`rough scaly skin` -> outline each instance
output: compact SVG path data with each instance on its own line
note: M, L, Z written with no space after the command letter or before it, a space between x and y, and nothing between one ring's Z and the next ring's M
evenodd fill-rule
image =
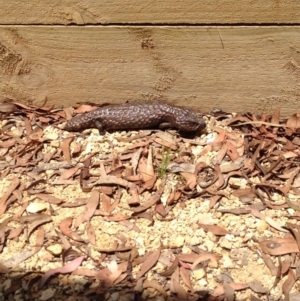
M112 105L101 107L100 108L74 117L66 123L64 129L68 131L81 131L88 128L98 128L100 133L104 132L106 130L126 130L152 128L158 127L161 129L174 128L184 132L194 132L202 129L206 127L206 123L200 115L191 109L187 108L164 104L153 104L144 103L140 104L132 104Z

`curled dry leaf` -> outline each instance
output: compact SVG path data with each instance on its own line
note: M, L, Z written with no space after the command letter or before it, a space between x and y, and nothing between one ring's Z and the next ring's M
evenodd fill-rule
M176 256L175 259L171 266L166 270L163 272L158 273L162 276L167 277L171 276L178 266L179 262L178 258Z
M151 280L153 281L145 280L143 283L143 288L149 288L149 287L153 288L163 295L165 297L167 297L167 293L163 287L164 286L161 286L158 282Z
M72 225L73 219L71 218L66 218L60 222L59 227L62 233L72 239L79 242L83 242L84 241L80 236L70 228Z
M32 233L34 229L41 225L52 221L52 219L50 215L44 214L34 214L34 218L31 222L30 227L28 229L28 237L29 237L31 233Z
M179 173L182 175L186 182L186 187L190 190L192 190L196 187L197 183L197 176L194 174L183 172Z

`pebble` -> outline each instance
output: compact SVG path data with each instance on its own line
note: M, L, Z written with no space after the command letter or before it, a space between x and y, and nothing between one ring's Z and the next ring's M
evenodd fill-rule
M29 204L26 209L28 213L35 213L43 211L47 209L47 205L43 203L39 202L33 202Z
M59 244L56 244L49 246L47 249L49 252L56 256L60 255L62 253L63 249L61 245Z
M194 270L193 273L193 278L197 279L195 280L199 280L201 279L205 276L205 272L204 269L196 269L198 270Z
M51 288L49 288L45 290L42 293L41 297L38 299L44 301L52 299L55 294L56 290Z

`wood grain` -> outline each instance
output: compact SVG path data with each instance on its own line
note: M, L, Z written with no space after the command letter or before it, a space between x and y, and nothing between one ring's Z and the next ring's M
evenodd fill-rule
M178 24L182 23L191 24L217 24L252 23L261 24L272 23L299 24L300 16L300 1L296 0L287 0L283 1L275 0L221 0L159 0L155 1L149 0L138 1L134 0L121 0L115 1L109 0L105 1L93 0L77 1L79 0L53 0L49 1L32 0L28 1L10 0L0 0L0 24L4 25L11 24L76 24L80 25L87 24L122 24L126 23L135 24L147 23L152 24Z
M224 110L241 112L250 111L271 113L280 106L284 115L288 115L299 110L300 87L299 83L300 69L300 27L199 27L195 26L181 27L152 27L142 28L126 26L86 27L1 26L0 31L0 82L1 98L6 97L25 102L40 104L47 98L49 105L73 105L79 102L93 101L98 103L109 102L121 103L127 100L140 101L165 100L178 104L185 104L207 112L216 107Z

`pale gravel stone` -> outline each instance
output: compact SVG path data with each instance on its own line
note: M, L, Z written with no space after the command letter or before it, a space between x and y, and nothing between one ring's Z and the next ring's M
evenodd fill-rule
M52 244L54 245L50 245L47 249L49 251L53 254L56 255L56 256L61 254L63 250L62 245L60 244Z
M222 267L225 269L230 268L228 269L233 269L235 266L235 264L227 254L223 254L223 258L221 259L222 261Z
M199 280L203 278L205 275L205 270L203 269L197 269L192 272L192 276L195 280Z
M205 245L207 249L207 251L211 252L211 250L212 252L215 246L215 243L213 241L209 240L208 239L205 243Z
M48 205L44 203L40 202L34 202L30 203L27 207L26 210L28 213L37 213L43 211L45 211L48 207Z

